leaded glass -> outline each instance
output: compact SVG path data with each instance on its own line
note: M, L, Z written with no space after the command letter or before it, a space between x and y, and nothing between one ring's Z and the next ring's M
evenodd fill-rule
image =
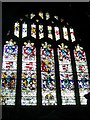
M59 66L60 80L60 85L61 93L62 101L62 105L75 105L76 104L75 99L74 86L74 82L72 70L71 63L70 51L67 45L64 45L64 43L60 44L62 45L58 45L58 56Z
M42 39L44 36L43 25L39 25L39 39Z
M55 37L56 41L60 39L59 27L54 27L55 33Z
M63 35L64 39L69 40L68 36L68 32L66 27L64 25L63 30Z
M14 26L14 35L18 37L19 37L19 33L20 27L19 22L16 22Z
M15 101L16 89L16 82L17 76L16 78L17 74L17 56L18 48L15 42L12 41L14 40L9 40L11 41L6 41L6 44L4 45L3 54L2 70L2 77L1 81L2 85L1 88L2 86L2 93L1 91L2 99L2 104L5 105L15 105Z
M47 26L48 32L48 38L49 38L53 39L52 32L52 26Z
M31 24L31 36L35 38L36 38L36 26L33 22L33 24Z
M46 44L48 43L46 41L43 45L42 43L41 52L41 76L42 90L42 105L57 105L56 92L56 84L55 75L55 71L54 67L55 69L54 56L53 49L52 49L50 44Z
M22 38L27 37L27 25L28 24L24 23L22 25Z
M21 89L21 97L22 95L21 100L21 105L36 105L37 103L37 98L36 100L37 94L37 85L36 70L36 49L34 45L34 43L29 42L27 43L23 43L25 44L22 48L22 74Z
M47 11L46 15L46 19L47 21L50 17L50 15Z
M75 40L74 30L71 28L70 29L71 41L74 42Z
M43 19L44 17L43 16L43 12L39 12L39 16Z
M85 97L83 96L88 93L90 88L88 87L90 87L89 84L89 79L88 68L87 64L85 50L84 52L83 47L80 47L79 44L75 47L74 52L75 60L76 64L77 76L78 82L77 80L78 84L79 92L80 99L80 103L83 105L87 104L87 101Z

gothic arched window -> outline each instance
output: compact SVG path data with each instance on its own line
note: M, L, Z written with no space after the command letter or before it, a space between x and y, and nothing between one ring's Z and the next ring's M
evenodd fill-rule
M44 13L41 11L37 13L26 14L24 18L21 18L13 24L13 26L12 33L8 34L7 39L9 40L6 40L4 45L3 46L3 51L2 72L1 85L2 91L1 96L2 94L2 104L5 105L22 105L31 106L44 105L42 106L51 105L77 105L81 104L82 105L86 105L87 100L83 96L88 93L90 89L89 76L89 74L87 60L85 52L83 46L80 46L80 42L78 37L74 36L76 35L75 31L67 22L65 23L64 19L60 18L60 17L55 15L55 16L49 14L48 12Z

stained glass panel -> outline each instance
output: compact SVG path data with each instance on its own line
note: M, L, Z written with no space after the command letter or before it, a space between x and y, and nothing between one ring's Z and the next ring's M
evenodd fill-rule
M22 38L27 37L27 25L28 24L24 23L22 25Z
M74 31L71 27L70 29L70 33L72 42L76 41L75 40Z
M62 105L75 105L76 104L75 100L75 96L74 89L75 89L74 86L74 82L72 70L71 63L70 51L67 45L64 45L64 43L60 44L62 45L58 45L58 56L59 66L60 80L60 85L61 93L62 101Z
M3 53L2 71L2 77L1 81L2 85L2 93L1 91L2 99L2 104L5 105L15 105L15 101L16 89L16 81L17 77L16 79L17 73L17 57L18 47L15 42L12 41L14 40L10 40L9 42L8 40L4 46Z
M83 96L88 93L90 88L89 83L89 79L88 68L87 64L85 51L84 51L82 46L81 48L78 44L75 48L74 53L76 65L77 75L78 79L77 83L78 82L79 93L80 97L80 103L83 105L87 104L87 101L85 97Z
M48 38L49 38L53 39L52 32L52 26L47 26L48 32Z
M18 37L19 37L19 34L20 26L18 22L16 22L14 26L14 35Z
M36 38L36 25L33 23L31 26L31 36L35 38Z
M69 40L68 36L68 32L66 27L63 27L63 35L64 39Z
M56 41L60 39L59 27L54 27L55 33L55 37Z
M21 101L21 105L36 105L37 103L37 98L36 100L37 94L37 86L36 71L36 49L34 45L34 43L31 43L29 42L24 44L26 45L22 47L22 80L21 84L22 82L21 89L21 97L22 95Z
M39 25L39 39L42 39L44 36L43 25Z
M41 51L41 76L42 90L42 105L57 105L56 92L56 84L55 75L55 71L54 67L55 69L54 56L53 49L52 49L50 44L46 44L48 43L46 41L45 44L42 44Z

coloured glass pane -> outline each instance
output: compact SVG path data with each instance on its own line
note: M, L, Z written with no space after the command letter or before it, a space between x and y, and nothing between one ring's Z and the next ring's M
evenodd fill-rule
M71 27L70 29L71 41L74 42L75 40L74 31Z
M19 32L20 26L18 22L16 22L14 26L14 35L18 37L19 37Z
M22 38L27 37L27 25L28 24L24 23L22 25Z
M63 35L64 39L69 40L68 36L68 32L66 27L63 27Z
M44 16L43 18L43 13L41 12L39 12L39 15L43 20Z
M56 41L60 39L59 27L54 27L55 33L55 37Z
M36 38L36 25L33 23L31 26L31 36L35 38Z
M53 39L52 32L52 26L47 26L48 32L48 38L49 38Z
M50 17L50 15L47 11L46 15L46 19L47 21Z
M44 36L43 25L39 25L39 39L42 39Z

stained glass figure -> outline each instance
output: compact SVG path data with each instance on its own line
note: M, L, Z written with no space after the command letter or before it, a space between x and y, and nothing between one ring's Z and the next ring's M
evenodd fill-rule
M63 35L64 39L69 40L68 36L68 32L66 27L64 25L63 30Z
M74 82L72 70L71 63L70 51L67 45L64 45L64 43L60 44L62 45L58 45L58 56L59 66L60 80L60 85L61 93L62 101L62 105L75 105L76 104L75 100L75 96L74 89L75 89L74 86Z
M70 29L71 41L74 42L75 40L74 30L71 28Z
M14 26L14 35L18 37L19 37L19 33L20 27L19 22L16 22Z
M33 23L31 26L31 36L35 38L36 38L36 25Z
M60 39L59 27L54 27L55 33L55 37L56 41Z
M80 99L80 103L83 105L86 105L87 103L87 99L83 96L88 93L90 88L89 83L89 77L88 68L87 64L85 50L84 52L83 47L80 47L79 44L75 47L74 53L76 65L77 75L78 82L77 80L78 84L79 92Z
M2 99L2 105L15 105L15 101L16 89L16 81L17 77L16 79L17 73L17 57L18 47L15 42L12 41L14 40L10 40L9 42L8 40L4 46L3 53L2 71L2 75L1 73L2 77L1 81L2 85L1 87L2 89L2 93L1 91Z
M43 25L39 25L39 39L42 39L44 36Z
M50 15L47 11L46 15L46 19L47 21L50 17Z
M21 94L22 98L21 96L21 105L36 105L37 103L37 98L36 100L37 96L37 86L36 71L36 49L34 45L34 43L29 42L27 43L23 43L25 44L22 48L22 75Z
M49 38L53 39L52 32L52 26L47 26L48 32L48 38Z
M22 38L27 37L27 25L28 24L24 23L22 25Z
M41 76L42 90L42 105L57 105L56 92L56 86L55 73L55 69L54 56L53 49L52 49L50 44L46 44L48 43L46 41L43 45L42 43L41 52Z
M43 12L39 12L39 16L43 19L44 17L43 16Z

